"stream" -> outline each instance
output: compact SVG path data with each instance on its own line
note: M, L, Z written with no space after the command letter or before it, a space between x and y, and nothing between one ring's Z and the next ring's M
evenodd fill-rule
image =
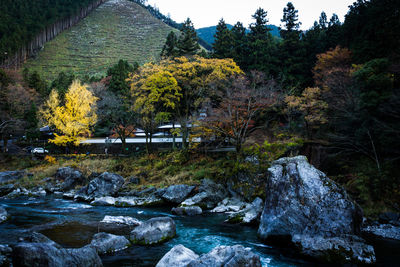
M66 248L78 248L89 244L94 234L98 232L97 225L106 215L117 216L130 216L142 220L163 216L171 216L176 224L177 236L164 244L156 246L140 246L134 245L127 249L109 255L101 256L104 266L154 266L174 245L181 244L199 254L207 253L215 247L222 245L234 245L239 244L250 248L261 257L263 266L275 267L292 266L310 266L308 262L286 255L291 255L290 250L286 251L265 245L257 239L257 228L222 223L228 215L206 213L201 216L191 217L184 217L172 215L169 208L118 207L110 206L92 206L85 203L81 203L52 196L48 196L41 198L31 198L27 197L12 199L0 199L0 206L4 206L12 218L0 225L0 244L16 244L19 238L26 236L33 230L40 232ZM395 244L395 250L389 253L400 253L399 244ZM391 262L399 262L399 256L390 259ZM382 250L388 252L386 248Z

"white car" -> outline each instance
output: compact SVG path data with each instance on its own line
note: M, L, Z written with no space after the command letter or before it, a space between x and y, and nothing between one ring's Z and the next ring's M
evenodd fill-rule
M31 153L36 154L43 154L48 153L48 150L43 149L45 148L38 147L33 149L32 149Z

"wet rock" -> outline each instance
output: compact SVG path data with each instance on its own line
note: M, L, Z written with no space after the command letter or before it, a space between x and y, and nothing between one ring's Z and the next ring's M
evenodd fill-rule
M204 209L212 209L228 195L228 193L224 186L220 184L216 184L216 183L208 179L203 179L200 187L199 188L199 193L181 203L181 206L198 206Z
M101 260L94 248L86 247L75 249L59 249L49 244L43 243L19 243L14 247L12 255L13 266L24 266L28 267L33 266L47 266L51 267L68 266L84 266L97 267L102 266Z
M46 244L53 246L57 248L62 248L62 246L61 246L55 242L44 235L40 233L36 232L32 232L30 235L22 239L21 242L37 243L41 243Z
M208 253L201 256L195 260L191 261L187 266L194 267L204 267L208 266L221 267L261 267L261 261L259 256L252 252L250 248L245 248L239 244L234 246L220 246L215 248Z
M26 173L25 171L6 171L4 172L0 172L0 184L3 183L18 180L22 178Z
M127 248L130 244L130 242L123 236L119 236L111 234L105 233L98 233L94 235L92 240L90 244L91 247L95 248L98 254L103 254L110 253L122 250Z
M373 236L386 239L391 239L400 241L400 227L398 226L393 225L389 224L377 224L379 225L374 225L368 226L362 229L362 232L365 234L373 235Z
M216 207L210 211L216 213L235 212L237 212L245 208L246 208L247 204L238 198L226 198L219 203L218 203L217 207Z
M64 197L62 198L69 199L74 199L76 192L75 190L71 190L71 191L65 193L64 192L62 196Z
M350 262L356 264L374 264L376 261L374 250L372 246L365 244L364 240L358 237L350 235L339 237L329 237L300 235L293 235L292 241L300 252L301 254L318 260L323 263L344 264Z
M391 212L386 212L379 215L379 222L382 224L392 224L398 226L400 226L400 214Z
M141 221L137 220L136 218L125 216L110 216L106 215L103 219L103 220L98 223L98 228L97 226L98 231L107 232L116 234L120 234L129 235L132 230L137 226L141 224Z
M124 207L135 206L160 206L164 204L165 204L163 200L154 195L149 195L145 197L136 197L132 196L124 197L120 197L116 198L115 205L116 206Z
M12 266L11 263L11 258L12 248L7 245L0 245L0 266L9 267L7 266Z
M0 255L10 255L12 252L12 248L10 246L6 245L1 245L0 243Z
M172 203L178 204L185 200L193 190L194 190L195 186L184 185L182 184L180 185L173 185L168 187L162 195L161 197L166 201Z
M345 234L359 234L362 220L362 211L350 198L347 194L344 189L337 185L324 174L308 163L306 157L302 156L291 158L283 158L275 161L269 169L269 178L267 179L266 194L266 199L258 231L260 238L265 239L284 237L292 237L296 234L315 236L333 237Z
M0 197L4 196L12 192L15 188L16 187L12 184L6 184L8 185L0 186Z
M112 196L114 195L120 190L124 183L124 179L119 175L111 173L105 172L99 176L95 179L91 180L87 188L87 195L97 197L108 196Z
M193 216L202 214L202 210L200 207L196 206L189 206L187 207L180 207L172 208L171 212L178 215L182 215Z
M90 203L91 205L106 206L111 206L115 205L116 199L117 198L111 197L99 197L101 198L96 198Z
M252 203L248 205L242 210L230 214L228 219L227 222L232 223L253 224L258 222L262 212L263 208L263 202L261 198L256 198Z
M145 245L149 245L158 244L169 240L173 238L176 234L176 229L175 222L169 217L156 217L143 222L132 231L130 235L130 240L135 244Z
M191 261L196 260L199 256L191 250L179 244L179 245L174 246L169 252L165 254L161 260L157 263L156 267L186 267Z
M0 223L2 223L9 219L9 216L7 212L4 208L0 206Z
M73 189L76 185L81 184L84 180L84 178L82 174L79 170L74 169L70 167L64 167L58 169L55 175L55 178L64 181L61 185L61 189L64 191Z

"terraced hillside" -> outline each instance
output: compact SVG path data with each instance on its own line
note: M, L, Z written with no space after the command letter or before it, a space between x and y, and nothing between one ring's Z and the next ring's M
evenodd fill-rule
M141 64L158 58L167 35L171 30L175 30L161 21L153 17L147 10L132 2L125 0L109 0L95 10L87 17L70 29L63 32L50 42L46 43L43 50L39 52L36 58L29 59L24 65L31 71L35 70L48 80L55 78L60 71L72 71L79 76L89 75L90 76L100 76L105 74L106 70L120 59L128 60L130 63L137 62Z

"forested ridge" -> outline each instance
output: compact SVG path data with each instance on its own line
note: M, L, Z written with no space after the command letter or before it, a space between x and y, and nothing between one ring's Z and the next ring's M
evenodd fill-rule
M75 24L84 17L93 9L106 0L56 0L52 1L48 0L40 1L12 0L2 0L0 3L1 16L0 17L0 65L9 66L18 66L28 57L34 55L45 43L53 38L59 33Z

